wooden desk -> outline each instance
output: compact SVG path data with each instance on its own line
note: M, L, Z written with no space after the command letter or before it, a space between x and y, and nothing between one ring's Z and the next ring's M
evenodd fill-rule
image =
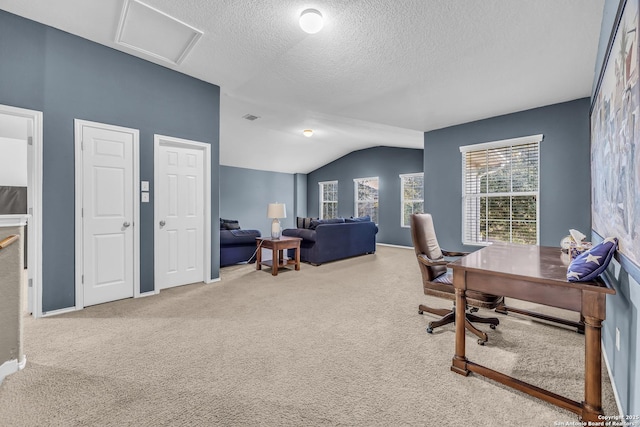
M576 413L585 421L598 421L598 415L602 414L601 355L601 325L605 317L605 306L606 294L615 294L614 290L601 281L587 282L567 282L566 277L567 266L562 262L560 248L524 245L494 244L461 258L449 265L453 270L453 285L455 289L457 307L466 307L465 290L480 291L579 312L584 317L585 329L585 398L583 402L577 402L470 361L465 357L465 331L464 322L465 310L456 310L456 331L455 354L452 361L451 371L467 376L471 371Z
M272 275L275 276L278 274L278 269L289 264L295 264L295 270L300 270L300 243L303 238L284 236L282 236L278 239L274 239L270 237L256 237L257 248L258 246L256 257L256 270L261 270L261 265L270 266L272 269ZM272 249L272 260L262 261L262 254L261 248ZM292 260L284 261L284 249L295 249L295 258Z

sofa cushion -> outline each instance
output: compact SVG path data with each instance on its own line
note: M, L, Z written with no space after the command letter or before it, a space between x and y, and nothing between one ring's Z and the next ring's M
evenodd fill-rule
M324 219L312 220L309 228L313 230L315 230L318 225L327 224L345 223L345 219L343 218L332 218L330 219Z
M298 228L294 229L285 229L282 233L283 235L291 237L297 237L301 238L306 241L316 242L316 231L314 230L302 228Z
M365 215L367 216L357 217L346 218L345 221L345 222L349 223L356 222L367 222L371 221L371 219L369 215Z
M229 230L233 236L238 237L250 236L255 237L260 237L261 235L260 231L258 230L243 230L237 229L239 230Z
M240 245L256 245L255 238L261 236L260 230L220 230L220 243L221 247L227 246Z
M306 229L310 228L312 219L313 220L317 220L319 218L306 217L308 218L302 217L297 217L296 220L296 227L298 228L302 228Z
M221 217L220 222L220 229L223 230L239 230L240 228L239 222L240 221L236 220L222 219Z

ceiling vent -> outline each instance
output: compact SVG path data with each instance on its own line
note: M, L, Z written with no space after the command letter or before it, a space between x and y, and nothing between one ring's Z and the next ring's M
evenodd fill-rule
M202 32L162 12L136 0L125 0L116 36L116 43L152 57L178 65L184 60L201 36Z
M251 121L253 121L261 117L249 114L247 114L242 117L245 119Z

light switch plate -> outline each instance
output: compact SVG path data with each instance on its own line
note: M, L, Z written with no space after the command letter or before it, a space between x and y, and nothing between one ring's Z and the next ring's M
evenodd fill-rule
M149 193L147 192L142 192L141 195L141 202L144 203L148 203L150 199L149 198Z
M141 181L141 191L149 191L149 181Z

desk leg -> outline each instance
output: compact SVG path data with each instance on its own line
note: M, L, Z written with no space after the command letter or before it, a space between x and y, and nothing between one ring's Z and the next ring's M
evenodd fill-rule
M300 269L300 246L298 245L295 249L295 270L299 271Z
M455 353L452 363L451 370L462 375L467 376L470 372L467 368L467 360L465 354L465 340L466 336L465 329L465 313L466 301L465 290L463 289L456 288L455 291L456 296L455 327L456 332Z
M585 316L584 320L585 326L585 400L582 404L582 412L581 417L583 421L600 421L597 416L603 414L601 403L602 396L601 365L601 328L602 320L594 317Z

